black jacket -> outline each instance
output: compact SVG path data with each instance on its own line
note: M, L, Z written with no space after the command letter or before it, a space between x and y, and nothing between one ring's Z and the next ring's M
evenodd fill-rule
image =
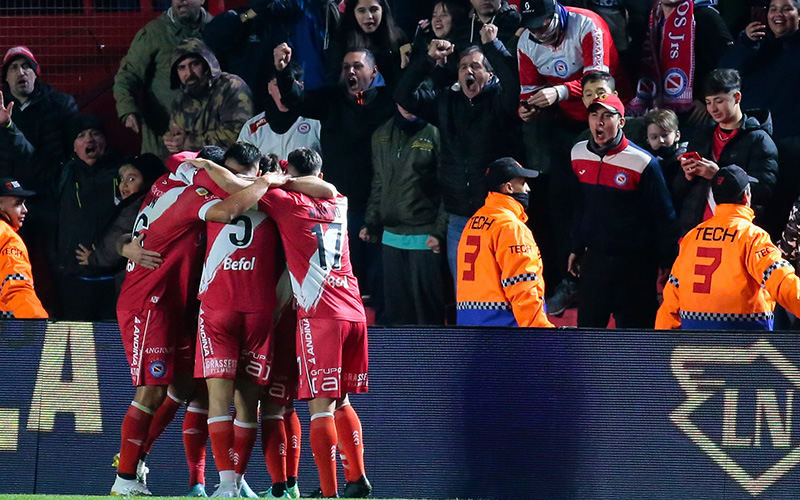
M506 0L502 0L501 5L497 12L491 19L491 23L497 26L498 30L498 39L506 45L510 47L516 43L516 31L520 28L521 16L514 7L510 6ZM467 22L456 28L456 32L452 38L458 52L472 45L482 45L480 31L484 24L480 19L474 9L469 12Z
M57 188L58 217L57 228L57 237L52 249L51 261L57 273L85 276L100 276L113 274L113 270L78 265L75 253L79 243L90 249L115 212L119 161L113 153L107 153L91 167L76 157L64 164Z
M50 189L57 178L57 173L62 162L68 158L72 151L72 138L68 137L71 118L78 112L74 98L67 94L55 91L51 86L36 80L34 91L25 107L13 97L6 82L3 86L3 95L6 105L14 101L11 127L0 127L0 177L11 177L16 179L27 189L31 189L45 196L51 193Z
M320 139L323 159L325 180L335 185L340 192L348 197L350 212L365 213L372 177L371 138L374 131L394 114L395 105L390 93L383 83L380 73L376 77L371 88L364 92L360 100L355 98L342 86L331 87L305 92L288 71L278 72L277 79L283 104L301 116L320 120L322 126Z
M520 157L519 120L517 113L519 84L510 61L514 59L499 41L481 46L495 71L495 76L478 95L469 100L460 89L452 88L426 90L418 87L434 69L434 62L428 56L413 61L400 81L395 92L395 100L407 110L439 128L441 137L441 148L439 178L446 212L470 218L484 203L488 191L484 181L485 170L492 161L505 156Z
M750 110L744 113L744 119L739 131L722 150L720 157L716 162L720 168L729 165L737 165L759 181L751 184L753 208L756 214L755 223L772 233L772 229L768 223L770 207L778 176L778 155L776 146L771 137L772 127L770 112L762 110ZM701 222L706 204L710 180L702 178L696 178L691 181L678 177L673 185L676 189L675 193L682 199L678 221L683 235ZM713 161L712 147L716 124L697 130L688 146L688 151L695 151L705 158Z

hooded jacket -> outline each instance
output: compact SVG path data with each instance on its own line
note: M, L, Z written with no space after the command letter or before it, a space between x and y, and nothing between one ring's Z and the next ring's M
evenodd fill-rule
M773 234L779 234L780 228L765 227L768 216L770 202L776 187L778 171L778 154L776 146L771 137L772 127L770 112L765 110L749 110L744 113L743 120L738 133L726 144L716 162L720 168L730 165L737 165L759 181L751 184L752 196L752 205L756 214L755 223L763 227ZM710 187L710 179L695 178L691 182L679 175L673 185L673 193L682 200L678 219L682 236L702 221ZM702 157L713 161L712 147L716 124L696 131L688 146L688 151L696 151Z
M14 178L27 187L45 196L51 193L50 189L57 175L61 163L68 158L72 150L72 144L66 125L78 111L74 98L67 94L55 91L51 86L37 79L33 92L24 106L14 98L7 83L3 83L3 95L6 106L14 102L11 122L8 127L0 127L0 176Z
M199 39L187 39L173 51L170 73L170 84L172 88L182 88L177 72L178 63L187 56L196 55L202 58L208 71L208 89L197 96L191 95L184 89L177 100L173 104L170 116L170 123L174 124L185 131L185 140L182 150L199 151L204 145L215 145L227 148L234 144L244 123L252 117L254 112L252 93L246 83L237 76L222 72L218 61L211 50Z
M459 86L434 90L426 90L420 86L434 69L434 63L428 56L412 61L395 92L395 99L402 107L439 128L441 136L441 148L439 178L445 209L449 213L469 218L483 205L488 191L484 179L485 170L492 161L506 156L519 157L520 145L518 130L520 121L516 113L517 109L519 89L512 62L513 58L499 40L482 46L485 56L494 68L495 75L478 95L469 100Z
M185 24L175 17L171 8L144 26L135 36L126 55L121 60L119 69L114 79L113 91L118 116L122 119L133 113L138 113L142 118L145 129L142 133L142 152L166 153L160 138L168 129L170 109L174 100L179 96L180 92L170 86L169 81L173 49L185 39L199 36L204 27L213 17L203 9L197 23Z
M510 47L515 39L516 32L520 26L521 20L521 15L517 12L516 8L510 5L506 0L502 0L500 7L496 13L491 17L491 23L498 27L498 34L497 38L504 44ZM472 45L482 45L480 31L484 25L474 8L469 11L467 22L458 27L453 39L458 51L465 49Z

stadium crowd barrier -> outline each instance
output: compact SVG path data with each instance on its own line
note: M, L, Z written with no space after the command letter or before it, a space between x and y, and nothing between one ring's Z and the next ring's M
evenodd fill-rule
M370 394L352 398L363 421L367 470L378 498L464 498L570 500L605 499L800 499L800 445L794 412L794 396L800 385L800 351L796 334L567 330L519 330L492 328L370 328ZM118 451L120 424L133 394L117 325L14 320L0 323L0 493L107 494L113 481L112 456ZM181 412L156 444L149 459L151 489L160 496L185 494L188 475L181 445ZM300 483L303 492L318 486L305 426ZM255 490L267 489L268 478L257 445L246 477ZM216 475L209 447L207 478L212 491ZM304 405L298 404L301 421L308 422Z

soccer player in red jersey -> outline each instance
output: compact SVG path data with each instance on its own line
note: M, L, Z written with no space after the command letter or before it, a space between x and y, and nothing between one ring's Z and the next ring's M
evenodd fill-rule
M323 497L334 497L337 493L336 464L335 458L339 434L343 438L340 444L349 466L346 470L347 484L342 496L354 498L367 496L372 491L364 470L361 424L348 399L348 393L368 392L368 356L366 319L357 281L353 275L347 240L347 197L341 196L321 199L276 188L266 193L258 202L258 208L276 221L283 242L293 290L298 307L297 343L299 366L299 398L308 400L311 415L310 440L320 478ZM305 147L289 154L287 174L299 178L321 176L322 161L318 153ZM264 183L242 191L266 190ZM223 204L232 204L228 199Z
M221 200L207 189L174 174L165 175L156 181L145 199L135 224L133 234L148 251L161 253L164 262L154 270L129 262L127 275L120 294L117 311L123 342L130 365L132 381L138 390L123 422L119 467L111 495L150 495L148 488L136 478L136 469L142 447L156 411L167 396L167 385L188 386L192 385L193 347L196 322L188 305L190 294L194 294L205 245L205 221L231 222L231 218L216 206ZM258 184L283 183L284 177L265 177ZM238 207L241 195L232 196L231 204ZM193 176L195 171L184 175Z

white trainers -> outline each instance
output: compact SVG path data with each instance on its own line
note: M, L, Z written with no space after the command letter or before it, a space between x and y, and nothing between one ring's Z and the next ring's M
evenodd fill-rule
M110 495L113 496L124 496L128 497L133 496L152 496L152 494L146 486L137 480L127 480L117 476L111 490Z
M243 497L254 498L258 498L258 494L253 491L249 486L243 476L242 476L240 481L237 479L238 492L238 496Z
M236 486L234 482L221 482L218 487L216 491L210 497L234 498L239 496Z

